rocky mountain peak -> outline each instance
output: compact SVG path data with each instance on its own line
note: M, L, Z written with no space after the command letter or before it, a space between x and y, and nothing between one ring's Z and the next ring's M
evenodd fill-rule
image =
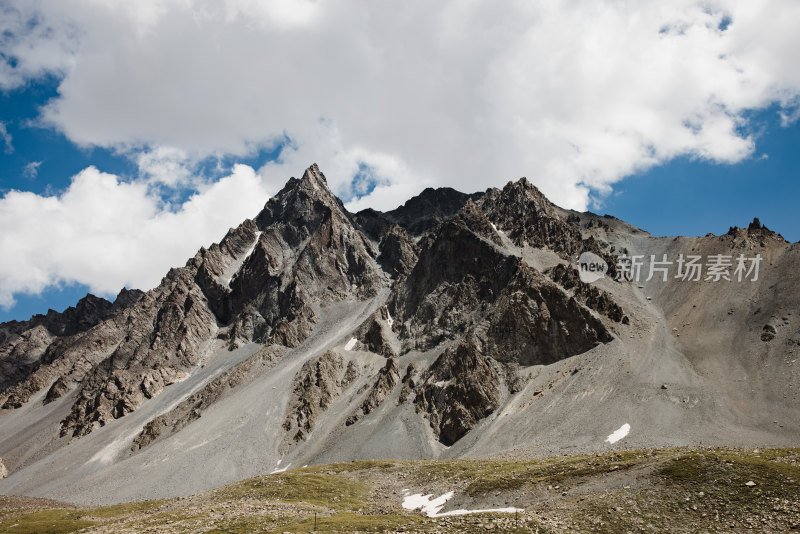
M727 235L732 237L736 240L745 240L761 244L768 240L772 240L783 243L788 243L782 235L771 230L765 225L761 223L759 218L755 217L748 225L747 229L734 226L730 227Z
M401 206L393 210L383 213L370 209L363 210L352 217L363 231L376 240L380 240L391 227L396 224L402 227L412 236L419 237L431 231L442 222L457 213L464 205L468 199L477 200L482 197L483 193L466 194L447 187L437 189L427 188L418 195L408 200Z
M120 309L128 307L137 301L140 297L144 295L143 291L136 289L132 289L122 288L117 295L113 304L116 308Z
M572 223L559 215L557 208L532 184L524 177L515 182L509 182L501 190L494 188L488 190L476 203L489 220L506 234L517 246L548 247L558 253L569 255L579 250L583 245L580 230Z
M330 190L325 177L316 164L312 164L304 173L300 179L294 177L290 178L282 189L273 197L269 200L262 211L256 219L259 229L278 223L287 223L302 224L308 219L316 219L322 214L335 212L341 217L345 217L346 211L342 203Z
M328 186L326 178L316 163L314 163L306 169L298 182L299 187L313 196L333 196Z
M465 223L469 227L472 232L502 246L502 241L492 224L477 204L470 198L466 202L456 216L456 218Z
M521 177L517 182L509 181L500 192L500 196L504 201L513 205L518 205L523 204L529 208L533 207L538 211L546 212L552 214L554 206L538 188L525 177Z

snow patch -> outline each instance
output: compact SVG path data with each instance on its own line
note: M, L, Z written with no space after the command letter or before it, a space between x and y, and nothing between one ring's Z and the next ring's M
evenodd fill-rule
M613 444L627 436L631 428L629 424L625 423L618 429L608 436L605 441L611 444Z
M402 508L409 510L420 510L429 517L435 517L447 501L455 494L452 490L434 499L432 494L424 495L420 494L406 495L402 504Z
M402 505L405 510L419 510L431 518L471 514L478 513L512 513L522 511L522 509L510 507L506 508L484 509L469 510L463 509L456 510L440 513L446 502L453 497L454 491L450 491L434 499L432 494L425 495L419 494L405 495Z
M283 472L287 470L291 464L287 464L285 467L278 469L275 470L270 473L271 474L279 473ZM280 464L280 462L277 463Z
M351 338L346 344L344 348L347 351L351 351L355 346L357 342L356 338Z
M263 232L258 231L252 245L242 256L232 263L218 279L219 283L226 287L230 287L230 283L233 277L239 270L255 249Z
M387 309L386 313L387 315L387 323L390 328L393 326L394 321Z

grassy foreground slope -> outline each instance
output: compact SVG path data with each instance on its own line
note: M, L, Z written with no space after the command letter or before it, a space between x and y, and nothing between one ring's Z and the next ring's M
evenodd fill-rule
M99 508L75 508L63 503L18 497L0 497L0 532L27 533L124 532L309 532L315 529L320 532L655 532L767 532L800 531L800 449L759 449L679 448L525 460L366 461L310 467L261 476L187 498L129 503ZM440 512L514 507L525 510L518 513L487 513L433 517L402 509L405 494L432 494L435 498L451 490L455 494Z

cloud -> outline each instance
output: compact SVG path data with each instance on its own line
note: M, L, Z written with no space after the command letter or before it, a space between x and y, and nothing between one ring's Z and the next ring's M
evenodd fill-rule
M10 154L14 152L14 148L12 143L13 139L12 134L8 133L6 125L4 122L0 121L0 138L5 146L4 147L4 151L6 154Z
M0 64L0 89L9 90L24 86L30 80L50 75L65 76L77 58L82 30L73 24L81 21L70 18L70 6L62 5L58 2L31 0L30 2L20 1L3 2L0 7L0 49L3 55Z
M43 162L41 161L33 161L26 164L23 169L23 177L30 179L34 179L37 177L39 168Z
M98 2L94 0L6 0L0 21L0 88L13 89L46 75L59 78L58 94L42 110L39 125L57 129L78 145L107 147L131 155L143 176L133 184L118 183L112 190L123 191L156 210L159 189L213 187L197 177L198 164L211 158L243 158L287 143L277 158L256 171L262 182L275 188L313 162L319 163L334 190L351 208L392 209L427 186L450 186L470 193L526 175L559 205L582 209L611 192L620 179L682 155L731 164L754 155L756 137L747 121L750 111L776 106L786 125L800 117L799 3L793 0L677 0L666 2L571 0L565 2L413 0L391 5L365 0L318 2L307 0L138 0L134 2ZM61 210L80 208L65 196L38 200L42 207L56 201ZM146 218L148 228L173 222L169 211ZM58 270L55 262L40 280L50 280ZM19 225L8 221L0 228L4 236ZM16 269L36 271L20 262ZM17 287L38 287L29 281Z
M755 140L748 132L743 112L779 103L787 117L795 116L800 70L795 58L800 38L792 22L800 19L800 5L791 0L733 2L686 0L664 3L600 2L581 0L560 3L502 2L408 2L392 7L364 0L275 2L194 0L101 3L81 0L12 2L19 14L7 23L24 27L3 43L18 59L16 66L3 65L0 80L8 86L46 71L63 74L58 96L44 110L42 119L80 144L182 151L191 160L218 154L245 155L290 136L305 161L280 167L281 179L317 160L344 192L361 163L377 169L376 160L394 159L403 174L380 173L391 184L427 182L473 191L526 175L558 202L571 207L586 207L591 192L605 193L621 178L683 154L725 163L751 156Z
M151 183L173 188L191 183L194 178L187 154L182 150L173 147L161 146L153 149L141 151L131 155L135 158L140 174Z
M112 296L124 286L148 289L155 286L170 267L184 264L199 248L220 240L226 230L257 214L272 192L250 166L236 165L231 174L204 188L172 211L163 204L144 181L124 182L117 177L89 167L73 177L69 188L59 196L41 196L30 192L12 191L0 198L0 228L7 229L0 234L0 247L3 257L0 267L0 306L9 307L14 304L14 293L40 293L45 287L76 282L89 286L94 293Z

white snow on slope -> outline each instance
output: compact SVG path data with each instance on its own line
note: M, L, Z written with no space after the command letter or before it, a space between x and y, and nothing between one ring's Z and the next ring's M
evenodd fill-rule
M402 504L403 508L409 510L420 510L429 517L440 517L471 514L478 513L511 513L523 510L516 508L504 508L469 510L459 509L441 513L439 512L448 500L453 497L454 491L450 491L432 500L433 494L423 495L420 494L406 495Z
M494 223L490 223L493 229L500 234L504 234L504 232L497 227Z
M605 441L611 444L613 444L627 436L631 428L629 424L625 422L625 424L608 436Z
M239 270L252 253L259 242L262 232L258 231L251 247L240 257L230 265L218 279L219 283L226 287L230 287L230 283L233 277Z
M285 467L277 469L271 472L270 474L274 474L283 472L287 471L291 464L287 464ZM277 463L280 464L280 462Z

